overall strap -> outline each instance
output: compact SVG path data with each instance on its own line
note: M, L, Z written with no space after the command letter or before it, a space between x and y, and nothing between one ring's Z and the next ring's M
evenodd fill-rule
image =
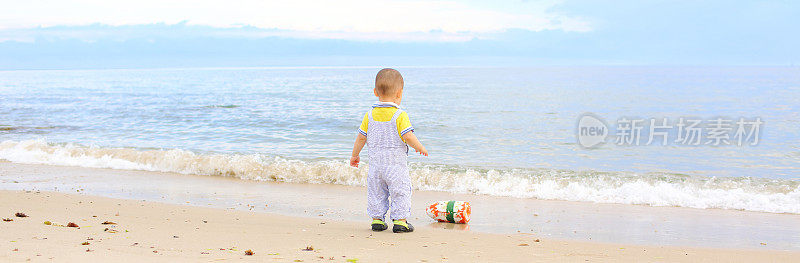
M395 112L390 121L392 122L396 122L397 119L402 113L404 111L398 108L399 109Z
M369 122L374 122L373 116L372 115L372 111L374 110L370 109L372 110L368 111Z

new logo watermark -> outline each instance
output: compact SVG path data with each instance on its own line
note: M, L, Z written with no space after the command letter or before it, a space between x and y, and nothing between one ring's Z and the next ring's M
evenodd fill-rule
M584 113L579 117L576 131L578 143L581 147L588 148L595 148L606 142L609 132L608 127L603 119L591 113Z
M576 136L578 144L584 148L596 148L611 141L617 146L666 145L699 146L703 145L716 146L726 146L730 145L743 146L756 146L760 141L760 137L764 121L759 117L744 118L746 117L730 118L718 117L706 119L691 117L681 117L671 120L665 117L659 118L647 118L625 117L617 119L615 127L609 126L603 118L591 113L585 113L579 116L576 129Z

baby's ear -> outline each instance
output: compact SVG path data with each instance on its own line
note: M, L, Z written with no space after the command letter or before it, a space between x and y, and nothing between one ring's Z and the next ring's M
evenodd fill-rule
M373 91L375 96L378 97L380 96L377 94L377 88L374 88Z

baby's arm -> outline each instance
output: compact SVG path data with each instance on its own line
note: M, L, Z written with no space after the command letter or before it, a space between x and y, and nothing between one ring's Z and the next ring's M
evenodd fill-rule
M421 155L428 156L428 152L422 144L417 138L414 134L414 132L406 132L402 137L405 142L410 146L415 149L415 151L421 154Z
M352 155L350 161L350 165L354 167L358 167L360 160L360 153L366 143L367 138L363 134L359 133L355 141L353 150Z

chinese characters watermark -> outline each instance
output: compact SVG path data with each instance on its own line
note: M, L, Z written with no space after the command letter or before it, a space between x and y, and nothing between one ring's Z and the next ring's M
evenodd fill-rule
M591 113L580 115L577 126L576 135L579 145L585 148L594 148L612 139L615 145L622 146L657 145L664 146L670 144L676 145L693 146L707 145L712 146L725 146L729 145L744 146L756 146L760 141L760 136L764 121L759 117L724 118L720 117L708 119L682 117L672 120L668 118L639 118L623 117L618 119L611 130L603 119Z

